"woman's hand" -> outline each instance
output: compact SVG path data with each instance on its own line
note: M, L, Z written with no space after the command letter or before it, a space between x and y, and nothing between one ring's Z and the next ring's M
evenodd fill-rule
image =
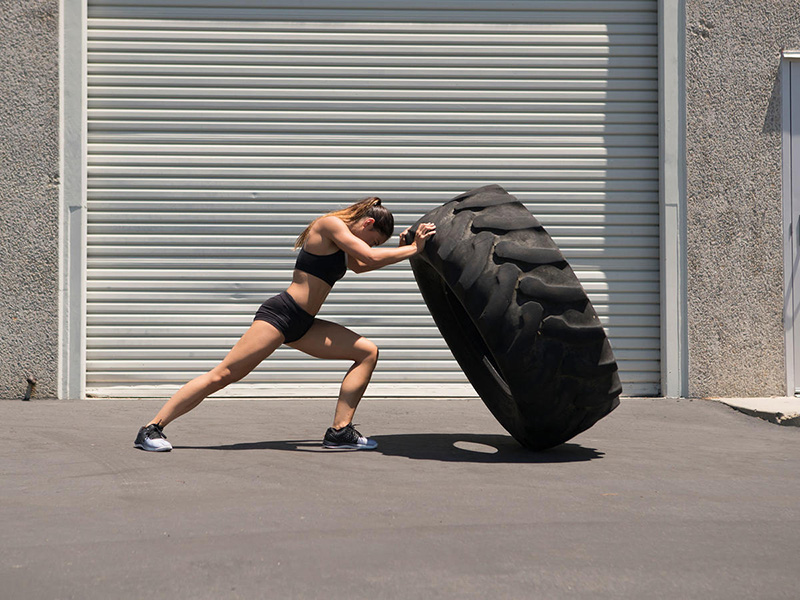
M435 234L435 225L432 223L423 223L415 231L411 233L411 227L405 229L399 236L399 246L405 246L410 244L410 243L415 245L418 253L424 248L425 242L428 238Z
M409 241L408 243L407 235L412 227L407 227L399 236L399 241L398 246L403 246L408 245Z
M417 253L421 252L424 248L427 239L433 236L436 231L435 225L429 222L421 224L417 229L413 242L416 247Z

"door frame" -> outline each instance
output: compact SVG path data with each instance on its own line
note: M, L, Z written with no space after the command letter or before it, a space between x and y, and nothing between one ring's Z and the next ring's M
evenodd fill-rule
M800 50L782 52L780 71L782 107L782 187L783 221L784 279L784 317L785 349L786 395L790 397L795 396L797 385L795 366L795 335L793 289L794 274L793 270L794 256L796 246L794 240L798 233L793 226L794 220L792 201L792 150L791 127L792 89L792 71L795 70L795 76L800 75ZM799 92L793 102L800 104L800 82L796 86Z
M87 0L61 0L59 13L60 25L60 160L59 231L59 312L58 399L77 399L85 397L86 349L86 278L87 190Z
M660 173L659 192L660 218L659 222L661 274L660 278L661 314L661 395L668 398L689 397L687 246L685 131L686 115L685 90L686 81L685 56L685 0L659 0L659 169Z

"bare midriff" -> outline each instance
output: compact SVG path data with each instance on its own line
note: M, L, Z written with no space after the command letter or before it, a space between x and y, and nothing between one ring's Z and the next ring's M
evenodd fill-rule
M286 291L297 303L303 310L312 315L316 315L319 311L332 288L326 282L319 278L299 270L295 269L293 273L293 278L292 282Z

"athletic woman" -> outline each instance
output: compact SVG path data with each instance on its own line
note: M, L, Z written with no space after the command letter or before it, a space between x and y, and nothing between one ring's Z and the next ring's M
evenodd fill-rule
M189 382L173 395L150 422L139 430L134 446L149 451L170 451L172 447L162 430L175 419L196 407L209 395L241 379L284 343L311 356L326 359L346 359L354 361L342 381L332 425L323 436L323 447L331 449L349 450L374 449L378 443L361 435L351 424L355 410L366 389L378 360L378 349L374 343L338 324L315 317L336 281L343 277L348 267L356 273L362 273L402 261L422 251L427 239L435 233L435 226L429 222L419 227L411 244L406 244L402 234L399 248L375 248L391 239L395 222L390 211L382 206L379 198L371 197L343 209L329 213L314 220L297 239L295 248L300 248L291 284L285 291L265 301L258 310L252 324L219 365Z

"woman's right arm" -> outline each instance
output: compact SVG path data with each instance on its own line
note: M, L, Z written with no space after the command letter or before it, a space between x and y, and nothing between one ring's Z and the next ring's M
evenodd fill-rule
M359 273L373 270L402 261L420 252L424 247L426 240L435 233L435 227L431 224L425 224L419 228L413 243L395 248L383 248L371 247L361 239L354 235L343 221L335 216L321 220L320 225L320 231L329 238L349 256L348 265L355 272Z

